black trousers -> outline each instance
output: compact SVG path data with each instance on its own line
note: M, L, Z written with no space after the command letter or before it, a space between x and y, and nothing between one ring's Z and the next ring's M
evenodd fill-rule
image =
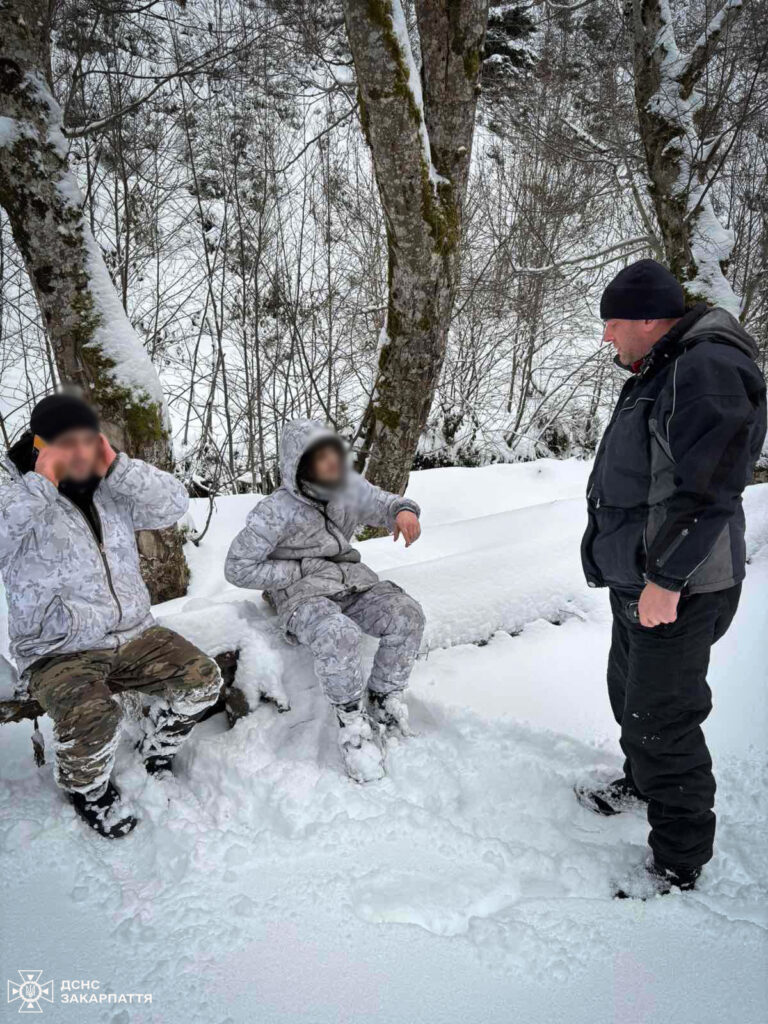
M706 680L711 646L726 633L738 606L741 584L720 592L681 597L676 622L652 628L642 627L637 619L638 596L611 590L613 626L607 676L609 695L614 715L621 728L621 746L626 758L625 773L648 802L649 844L659 865L671 867L701 866L711 858L715 831L714 797L715 785L710 756L701 727L712 707L711 692Z

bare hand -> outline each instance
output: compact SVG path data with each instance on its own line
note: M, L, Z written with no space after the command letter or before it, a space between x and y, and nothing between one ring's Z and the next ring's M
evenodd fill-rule
M33 471L48 479L56 488L66 473L68 463L66 453L54 445L48 445L38 451Z
M402 510L396 517L394 531L394 541L397 542L401 533L404 538L406 549L420 537L421 529L418 517L412 511L406 510Z
M103 477L105 476L117 456L117 454L111 446L105 435L101 433L99 442L100 446L95 469L97 475Z
M641 625L647 628L651 628L676 621L679 601L681 593L667 590L651 582L647 582L641 594L638 604L638 615Z

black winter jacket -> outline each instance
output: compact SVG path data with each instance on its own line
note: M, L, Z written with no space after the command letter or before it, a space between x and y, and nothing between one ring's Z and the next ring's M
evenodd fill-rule
M743 579L745 571L745 526L741 495L753 472L766 434L766 386L755 360L757 350L754 341L728 312L701 304L690 310L653 348L638 371L626 382L598 449L588 488L588 525L582 544L582 562L588 584L638 592L648 580L670 590L697 593L726 589Z

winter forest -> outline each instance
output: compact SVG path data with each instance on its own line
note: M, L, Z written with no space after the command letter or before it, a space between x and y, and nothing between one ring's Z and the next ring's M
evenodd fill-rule
M350 440L372 479L401 489L408 469L590 455L622 376L601 348L597 304L602 285L624 264L647 254L666 262L685 282L690 298L705 297L738 314L768 353L768 37L762 0L663 0L551 2L458 5L449 72L441 82L430 65L443 41L430 38L433 3L371 2L361 17L383 33L387 64L379 59L367 27L349 14L360 5L308 0L180 0L146 4L122 0L63 0L57 3L6 3L25 12L22 47L41 75L38 95L28 97L30 132L13 138L8 117L0 118L0 425L6 446L26 422L31 405L63 379L89 383L126 446L141 450L159 431L135 413L143 398L166 398L174 467L195 495L269 492L277 485L276 444L283 422L298 415L324 418ZM29 274L40 262L39 245L47 246L46 273ZM52 207L59 238L42 225ZM392 99L380 101L390 76L397 85ZM51 183L68 166L64 190Z
M764 1024L766 1000L768 449L763 447L768 346L768 0L0 0L0 872L5 880L0 936L9 1011L112 1024ZM620 270L649 257L664 265L602 308Z

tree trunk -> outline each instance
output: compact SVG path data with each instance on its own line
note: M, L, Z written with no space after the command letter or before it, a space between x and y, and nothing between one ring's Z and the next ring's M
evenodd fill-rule
M733 234L719 223L711 203L711 187L720 153L716 146L705 146L696 126L702 105L701 79L717 44L741 10L743 0L726 0L721 10L713 17L689 54L684 54L677 48L669 0L632 0L631 10L634 51L635 99L655 208L669 267L684 286L689 301L705 300L738 315L741 305L725 275L733 244Z
M450 318L459 279L459 257L463 215L488 5L484 0L415 0L422 58L421 75L415 66L401 0L344 0L345 19L358 80L362 126L369 144L386 222L388 246L388 303L386 325L382 336L375 392L366 418L367 476L378 485L402 493L431 406L444 357Z
M52 95L50 67L50 18L53 5L43 0L8 0L0 11L0 202L6 212L32 284L62 383L78 386L100 413L106 434L118 448L168 470L173 462L160 382L150 360L123 309L98 246L82 213L82 198L75 177L69 168L67 146L62 130L61 110ZM138 534L144 576L155 602L184 594L189 578L178 529Z

